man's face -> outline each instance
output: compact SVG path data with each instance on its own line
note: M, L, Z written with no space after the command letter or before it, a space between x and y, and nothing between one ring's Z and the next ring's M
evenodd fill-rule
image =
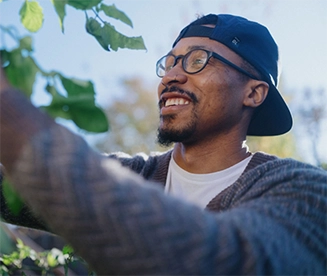
M242 119L243 102L244 78L241 78L238 72L217 60L211 57L209 61L203 70L195 74L188 74L183 69L181 60L163 77L161 82L158 87L158 91L160 114L160 121L158 129L158 142L168 146L171 142L195 143L202 139L209 139L230 131L235 128L239 127ZM193 37L181 39L172 50L171 53L176 56L181 55L186 55L192 48L196 47L215 52L219 54L237 65L241 65L242 60L239 56L220 43L206 38Z

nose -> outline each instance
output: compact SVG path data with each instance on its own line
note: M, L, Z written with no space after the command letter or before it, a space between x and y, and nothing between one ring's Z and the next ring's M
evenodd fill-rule
M183 69L182 70L182 65L179 63L166 73L162 79L161 84L161 85L168 86L174 83L178 83L183 84L187 81L187 76Z
M181 60L176 60L176 62L174 66L162 77L162 81L159 83L157 93L158 91L158 96L160 99L161 92L162 94L163 89L174 84L181 83L179 84L183 84L187 82L187 75L182 66L182 64Z
M158 87L158 95L159 99L161 94L162 94L163 89L173 85L176 84L183 84L187 82L187 76L185 72L184 71L180 72L182 71L172 70L177 67L176 66L168 72L162 79Z
M182 84L186 82L187 81L187 77L183 72L182 74L168 75L168 74L163 77L162 80L161 84L168 86L170 84L174 83L178 83Z
M187 82L187 76L183 69L181 70L183 71L174 70L175 67L169 71L166 75L164 75L159 85L158 86L158 98L160 98L160 96L164 88L166 88L175 84L183 84Z

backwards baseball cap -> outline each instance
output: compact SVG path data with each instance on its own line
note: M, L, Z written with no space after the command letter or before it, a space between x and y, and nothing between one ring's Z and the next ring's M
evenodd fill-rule
M227 14L218 14L220 15L209 14L194 21L183 29L174 43L173 47L177 44L180 39L188 37L207 37L223 44L236 53L249 63L260 73L262 80L266 81L269 85L268 95L263 103L255 109L250 123L248 128L247 135L260 136L270 136L283 134L289 131L292 126L292 117L290 111L282 97L277 89L278 77L278 47L266 27L241 17ZM202 25L215 25L215 27L204 26Z

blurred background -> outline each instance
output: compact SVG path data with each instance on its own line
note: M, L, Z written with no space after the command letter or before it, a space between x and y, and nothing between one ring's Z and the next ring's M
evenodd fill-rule
M102 134L93 134L82 131L71 122L60 118L57 121L85 138L92 147L102 152L123 151L132 154L143 151L167 150L158 146L155 141L158 116L157 101L157 86L160 81L155 74L155 62L169 51L174 40L182 28L202 14L215 13L229 13L242 16L265 25L269 29L279 46L281 59L281 74L279 84L279 89L290 107L294 118L294 128L287 134L276 137L249 137L247 143L252 151L260 150L283 157L292 157L327 169L327 113L326 109L327 97L327 0L321 0L176 0L136 0L102 1L108 5L115 4L117 8L123 11L133 21L133 29L113 18L111 22L118 31L128 36L143 36L147 50L136 50L120 49L116 52L108 52L102 49L96 40L85 31L85 14L67 5L63 34L51 0L40 0L44 14L44 26L35 34L28 33L20 23L19 12L24 0L0 0L0 26L15 26L20 36L33 35L34 56L40 67L47 71L56 70L67 76L92 81L95 87L97 104L104 109L109 119L110 131ZM61 246L65 243L56 237L41 232L18 228L1 223L0 236L2 247L0 253L12 252L14 248L13 240L21 239L37 251ZM46 81L40 77L35 84L32 102L37 106L49 104L50 99L45 90ZM1 31L0 38L0 48L10 49L16 43ZM76 269L68 275L83 275L85 269L80 272Z
M102 49L94 38L86 33L84 28L85 16L82 12L67 6L64 23L65 31L63 35L58 22L58 18L50 1L41 0L45 21L41 30L34 34L34 55L40 66L46 70L57 70L70 77L93 80L97 94L96 99L98 104L107 111L110 123L110 131L105 134L93 134L81 132L72 123L62 120L58 121L84 136L93 147L108 152L120 150L130 152L161 150L155 142L157 118L157 107L156 90L159 80L155 74L155 62L171 49L172 42L182 28L199 15L210 13L229 13L246 17L251 20L257 21L268 27L279 46L281 59L281 73L279 88L290 107L294 117L294 126L291 132L279 137L249 138L250 150L261 150L273 153L283 157L290 156L317 165L327 163L327 147L324 142L327 138L326 108L327 97L326 93L327 83L326 65L327 61L327 0L273 0L269 1L253 0L134 0L104 1L107 5L115 4L117 8L125 12L133 22L133 28L113 19L111 23L122 33L129 36L143 36L147 50L132 50L120 49L116 52L107 52ZM14 25L22 35L28 32L20 25L18 12L23 1L3 1L0 6L0 24L5 26ZM46 104L49 100L44 92L45 83L41 80L36 83L33 101L36 105ZM2 35L0 46L10 47L10 38Z

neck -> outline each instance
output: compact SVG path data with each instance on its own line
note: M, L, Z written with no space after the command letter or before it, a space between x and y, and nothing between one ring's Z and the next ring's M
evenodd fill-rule
M215 141L208 141L208 140L194 144L176 143L173 152L173 157L176 163L183 169L192 173L210 173L220 171L232 166L243 160L251 155L247 147L244 142L244 139L237 139L233 140L227 139L218 139Z

